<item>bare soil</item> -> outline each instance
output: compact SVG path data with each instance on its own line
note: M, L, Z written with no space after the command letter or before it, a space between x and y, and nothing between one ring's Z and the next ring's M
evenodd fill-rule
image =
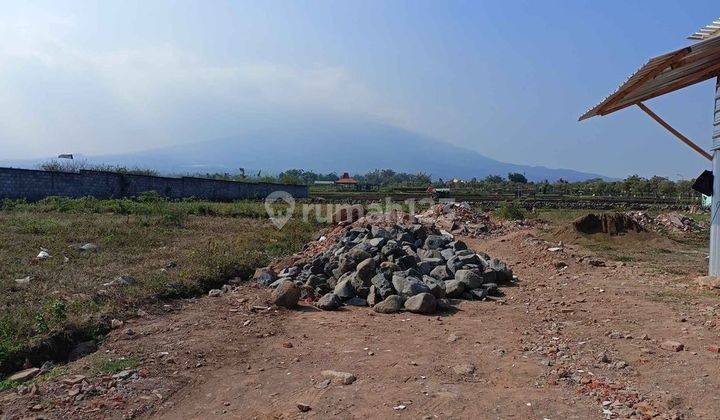
M604 253L566 243L563 252L550 252L537 227L482 240L465 239L472 248L508 262L519 278L518 286L504 288L505 297L497 301L459 301L456 311L424 316L405 313L390 315L376 314L368 308L348 307L338 312L322 312L304 303L299 311L252 309L268 305L269 290L248 284L220 297L177 301L113 330L97 353L68 365L60 376L37 383L25 390L0 392L0 417L89 418L414 418L461 418L578 419L634 416L638 418L718 418L720 400L719 354L710 348L720 345L720 306L717 293L702 290L693 283L694 270L703 271L704 255L679 243L662 243L671 253L652 253L636 240L630 250L646 259L626 262L612 261ZM137 360L136 376L113 380L112 374L92 371L98 358ZM350 372L358 378L353 384L324 383L320 372L327 369ZM682 343L685 350L677 352L660 348L667 339ZM77 373L87 377L73 390L72 379ZM311 410L302 413L297 404L306 404Z

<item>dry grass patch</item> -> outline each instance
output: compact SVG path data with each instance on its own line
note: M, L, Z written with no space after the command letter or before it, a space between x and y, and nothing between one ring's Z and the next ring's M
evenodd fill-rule
M267 219L262 203L246 202L235 203L185 202L175 203L148 197L140 200L51 199L35 204L5 202L0 213L0 355L0 372L8 372L18 368L25 358L51 337L65 336L69 340L88 339L100 336L106 331L111 318L124 318L136 314L137 308L164 299L196 296L221 285L232 277L248 278L256 267L266 265L274 257L297 252L319 227L295 219L279 231ZM103 286L119 276L132 276L136 282L126 286ZM44 261L35 259L42 247L52 256ZM86 243L97 244L96 251L82 251L79 247ZM30 281L25 285L14 281L28 277Z

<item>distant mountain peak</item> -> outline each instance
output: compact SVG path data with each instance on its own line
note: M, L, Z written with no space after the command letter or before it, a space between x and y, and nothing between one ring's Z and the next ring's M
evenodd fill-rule
M357 174L380 168L389 168L399 172L425 172L434 178L453 179L482 178L489 175L505 176L510 172L521 172L531 181L556 180L561 178L571 182L604 176L571 170L522 165L500 162L473 151L393 126L376 122L324 117L306 117L246 126L239 130L237 135L214 140L170 146L141 152L102 156L88 157L89 162L133 167L150 168L169 173L237 172L241 167L249 172L261 170L276 173L290 169L302 169L325 173L332 172Z

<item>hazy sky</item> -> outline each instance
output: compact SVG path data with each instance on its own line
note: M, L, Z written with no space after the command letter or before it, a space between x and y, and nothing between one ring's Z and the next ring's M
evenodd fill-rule
M612 91L648 58L690 44L684 37L720 15L716 1L367 1L174 1L0 2L0 159L47 157L62 152L106 154L230 136L246 119L275 119L284 112L304 110L377 119L479 151L489 157L515 163L568 168L614 176L638 175L694 176L709 165L700 156L676 140L636 108L579 123L577 117ZM713 82L707 82L648 103L661 115L700 144L709 146L712 128Z

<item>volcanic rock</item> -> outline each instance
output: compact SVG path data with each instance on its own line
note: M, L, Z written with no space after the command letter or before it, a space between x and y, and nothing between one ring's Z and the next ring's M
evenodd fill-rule
M401 297L397 295L391 295L381 302L372 307L375 312L387 314L399 312L403 309L403 301Z
M414 313L425 314L430 314L435 313L437 306L436 298L432 294L428 293L421 293L407 299L404 305L406 310Z
M340 299L333 293L327 293L316 302L315 306L322 310L330 311L338 309L342 303Z
M291 309L297 307L300 296L300 290L294 282L290 281L284 281L272 292L272 303L278 306L286 307Z

